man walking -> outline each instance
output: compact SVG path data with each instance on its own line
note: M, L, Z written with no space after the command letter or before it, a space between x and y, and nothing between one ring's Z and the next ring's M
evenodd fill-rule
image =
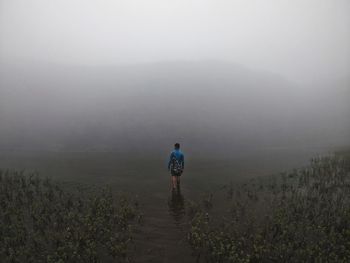
M184 155L180 150L180 145L179 143L175 143L174 148L175 149L171 152L168 164L168 169L171 173L172 189L175 190L180 187L180 176L182 175L184 168Z

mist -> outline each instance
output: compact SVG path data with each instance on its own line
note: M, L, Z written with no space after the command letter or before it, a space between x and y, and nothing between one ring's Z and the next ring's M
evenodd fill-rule
M350 0L0 0L0 262L251 262L349 262L349 245L350 164Z
M341 147L350 143L349 101L350 97L350 5L348 1L175 1L85 1L1 0L0 8L0 149L13 151L36 150L65 151L116 151L140 154L146 150L159 154L166 153L174 142L180 141L193 156L214 153L219 156L260 148L297 147Z

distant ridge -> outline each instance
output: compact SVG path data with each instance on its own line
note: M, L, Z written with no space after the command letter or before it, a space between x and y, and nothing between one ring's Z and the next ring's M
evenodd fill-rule
M24 63L0 64L0 100L1 106L0 147L23 149L96 150L141 151L145 149L159 151L174 141L180 141L199 151L211 151L215 149L222 151L251 147L285 147L289 145L322 144L340 144L345 140L349 125L341 121L346 113L346 103L338 100L339 107L332 112L321 107L329 99L332 105L334 98L326 94L305 95L304 91L280 76L266 72L255 71L236 64L219 61L209 61L189 62L179 61L125 66L69 66L41 63L34 65Z

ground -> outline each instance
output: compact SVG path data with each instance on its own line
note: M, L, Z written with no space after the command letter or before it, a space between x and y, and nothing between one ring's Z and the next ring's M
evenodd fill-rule
M187 203L191 200L197 200L203 197L203 193L217 193L225 185L249 178L287 170L305 165L321 149L310 149L301 151L297 149L264 150L250 155L241 155L228 159L195 158L194 156L188 156L186 160L186 168L182 178L181 195L173 195L170 189L170 176L166 170L167 156L163 158L155 157L130 157L114 153L80 152L75 153L59 152L32 152L18 153L1 152L0 157L0 167L14 169L24 169L28 171L36 171L40 174L58 180L67 182L88 184L102 186L108 185L116 193L123 192L134 197L138 200L143 217L142 223L135 233L135 250L132 256L136 262L193 262L191 251L186 239L186 218L185 212Z

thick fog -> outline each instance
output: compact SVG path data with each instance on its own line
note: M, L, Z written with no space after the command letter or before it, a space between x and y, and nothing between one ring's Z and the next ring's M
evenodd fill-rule
M191 153L233 153L240 150L267 147L312 147L316 146L337 147L350 145L350 2L346 0L310 0L282 1L265 0L216 1L114 0L63 0L57 1L35 0L0 0L0 150L109 151L134 152L153 151L158 154L167 151L177 140Z

